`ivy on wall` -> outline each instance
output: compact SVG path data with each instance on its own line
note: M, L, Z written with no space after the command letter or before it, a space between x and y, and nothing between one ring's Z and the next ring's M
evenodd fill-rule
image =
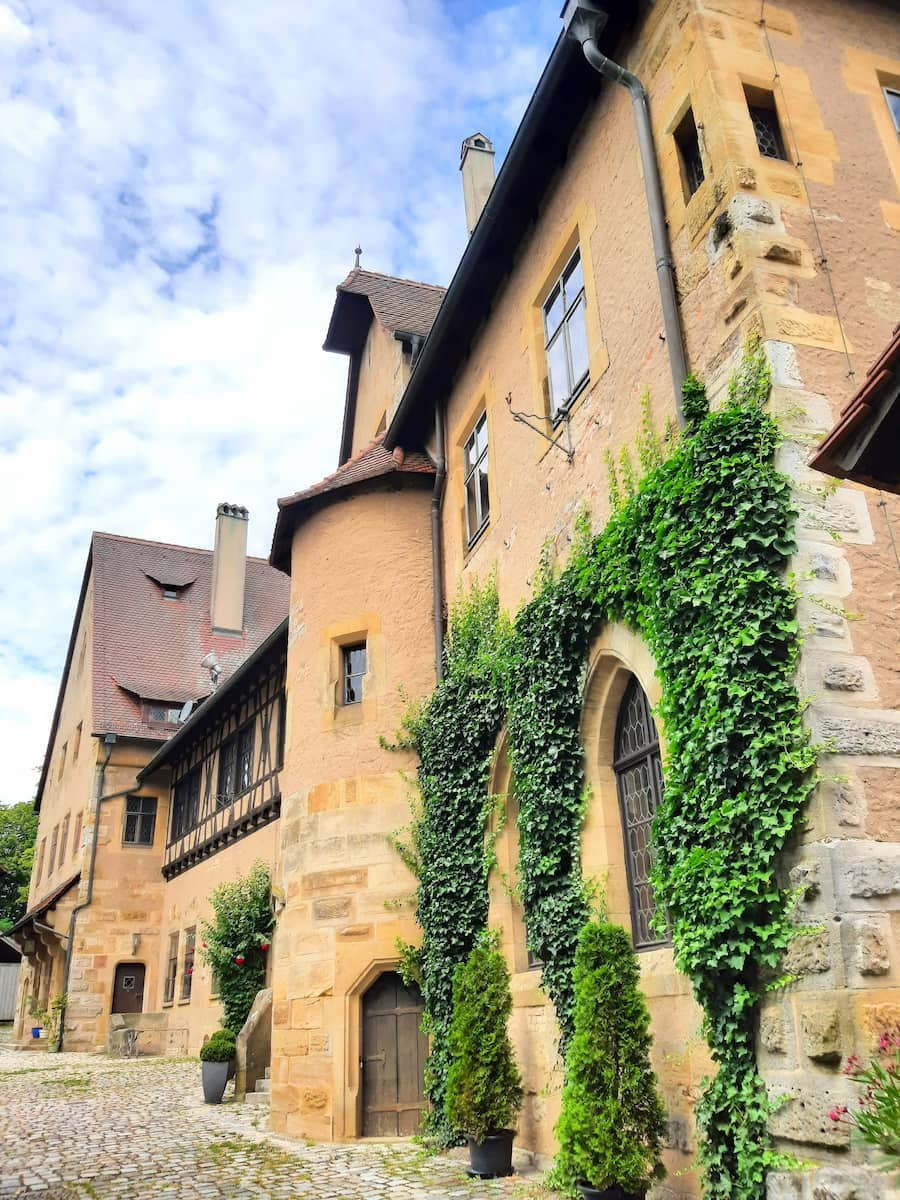
M520 837L519 881L530 947L543 962L542 984L556 1006L563 1044L571 1034L573 954L589 909L580 867L580 836L586 798L580 728L587 650L605 620L623 622L641 635L655 657L663 694L658 712L667 744L665 795L653 829L657 852L652 881L660 907L669 910L676 964L691 980L717 1070L696 1107L706 1197L762 1200L766 1173L776 1162L766 1127L769 1108L753 1055L757 1006L792 934L789 898L777 882L776 864L809 795L815 754L806 735L793 679L799 646L794 593L783 577L794 519L788 482L774 467L778 428L763 408L771 385L764 352L758 345L748 349L723 408L709 414L702 386L692 379L684 386L688 433L664 446L646 425L637 448L643 479L626 456L611 476L612 517L596 537L582 523L569 563L558 577L545 564L536 593L509 628L499 613L492 584L456 606L448 640L446 677L410 722L411 742L419 752L422 807L413 838L419 876L418 915L424 934L418 960L434 1045L427 1083L438 1137L453 1139L442 1118L452 974L487 922L490 853L488 780L496 734L507 719Z

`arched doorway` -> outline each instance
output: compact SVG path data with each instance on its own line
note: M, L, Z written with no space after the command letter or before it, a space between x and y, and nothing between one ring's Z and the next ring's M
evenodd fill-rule
M141 963L121 963L116 966L111 1013L133 1014L131 1013L142 1013L145 975L145 966Z
M419 1131L423 1112L427 1107L424 1094L424 1067L428 1052L428 1042L421 1029L424 1006L419 989L414 984L407 987L396 972L386 972L379 977L362 997L362 1080L363 1136L410 1136Z
M651 839L653 821L663 794L663 778L658 735L648 699L638 680L633 675L626 688L619 710L616 728L613 768L615 773L621 810L634 945L638 948L664 944L667 939L653 932L651 923L657 908L649 877L654 860Z

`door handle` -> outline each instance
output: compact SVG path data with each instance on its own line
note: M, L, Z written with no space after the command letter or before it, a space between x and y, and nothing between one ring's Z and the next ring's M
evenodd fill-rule
M378 1062L383 1065L386 1063L386 1052L382 1050L379 1054L368 1056L367 1055L363 1062Z

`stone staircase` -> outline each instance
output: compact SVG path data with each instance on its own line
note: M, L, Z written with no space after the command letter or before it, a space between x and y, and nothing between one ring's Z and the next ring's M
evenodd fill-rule
M270 1067L265 1067L265 1077L256 1081L255 1090L251 1092L247 1092L244 1098L245 1104L268 1105L270 1100L271 1081L270 1076Z

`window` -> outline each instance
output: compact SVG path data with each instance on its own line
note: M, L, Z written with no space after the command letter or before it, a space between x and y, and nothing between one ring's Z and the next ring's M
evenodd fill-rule
M59 758L58 769L58 774L57 778L61 779L64 771L67 751L67 743L64 743L61 749Z
M172 724L179 724L183 705L175 705L162 701L148 701L145 705L145 718L149 723Z
M698 132L692 109L689 107L674 133L674 138L679 154L685 202L699 189L705 178L705 174Z
M254 736L253 722L250 722L232 736L223 744L220 752L217 806L222 807L249 788L253 780L253 758Z
M72 759L73 763L78 760L80 748L80 744L83 728L83 723L79 721L73 736L73 746Z
M46 836L41 841L38 857L37 868L35 876L35 884L39 883L43 873L46 844Z
M185 930L182 971L181 1000L190 1000L192 987L192 979L194 968L196 932L196 926Z
M76 815L72 841L72 849L73 857L77 857L81 847L82 823L83 818L81 812Z
M884 86L883 91L888 108L890 114L896 131L900 135L900 90Z
M162 585L162 598L169 600L178 600L180 595L180 589L176 587L168 585Z
M52 875L54 871L59 830L59 824L54 828L52 834L50 852L47 871L48 878Z
M744 90L750 116L754 131L759 152L764 157L787 161L787 154L775 103L774 93L760 88L745 86Z
M542 308L549 382L551 415L555 418L565 410L587 381L589 366L584 283L580 249L576 249L559 279L553 286Z
M126 800L126 810L123 834L123 844L134 845L153 846L157 807L157 799L150 797L128 796Z
M67 814L62 823L58 857L58 861L61 866L66 857L66 848L68 840L68 835L70 820L69 814Z
M656 905L649 879L653 863L652 824L663 793L663 781L658 737L647 697L637 680L632 678L623 698L618 717L613 765L617 781L622 820L633 929L633 942L637 949L663 944L667 939L656 934L651 927Z
M471 546L487 525L490 517L490 507L488 459L488 430L486 413L482 413L464 445L465 494L466 529L467 545Z
M196 825L199 814L199 807L201 776L200 768L196 767L184 777L176 783L174 791L170 841L175 841Z
M362 702L363 697L363 678L366 673L367 665L367 650L366 643L356 645L346 646L341 648L342 666L342 703L347 706Z
M178 951L179 933L170 934L169 941L168 956L164 988L163 1004L171 1004L174 1000L176 985L178 962Z

